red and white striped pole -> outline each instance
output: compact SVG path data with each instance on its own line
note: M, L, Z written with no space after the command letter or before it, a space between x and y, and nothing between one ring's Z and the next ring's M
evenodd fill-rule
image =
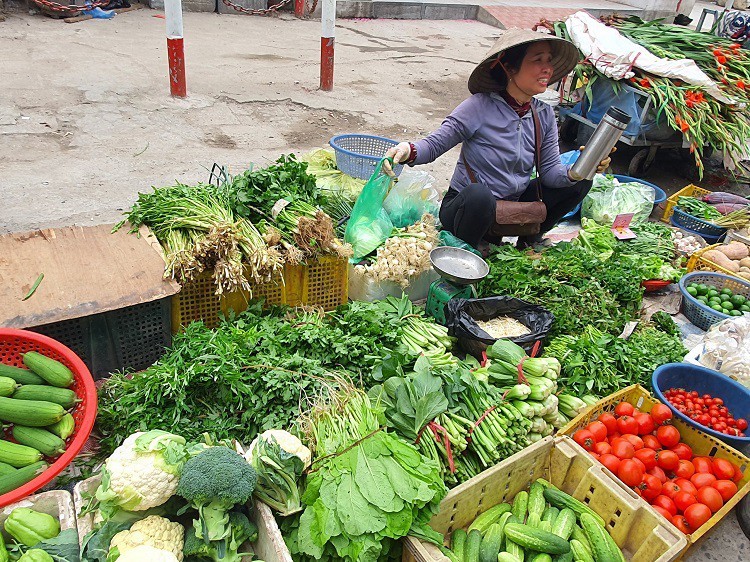
M331 91L333 87L334 62L335 27L336 5L336 0L323 0L321 18L322 25L321 46L320 90Z
M183 24L181 0L165 0L164 4L165 8L166 29L169 69L170 94L174 97L186 98L186 88L185 65L183 38Z
M307 0L295 0L294 9L295 15L300 18L305 16Z

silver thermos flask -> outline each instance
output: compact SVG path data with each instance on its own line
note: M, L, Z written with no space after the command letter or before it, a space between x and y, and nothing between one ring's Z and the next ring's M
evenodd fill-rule
M580 155L569 171L570 177L576 181L593 179L600 162L608 156L631 120L628 114L617 108L611 106L603 117Z

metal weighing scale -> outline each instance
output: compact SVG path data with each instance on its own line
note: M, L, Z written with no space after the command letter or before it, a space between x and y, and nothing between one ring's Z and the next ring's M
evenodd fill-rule
M434 281L430 286L427 298L426 311L438 322L444 325L446 321L446 306L449 300L456 298L469 298L476 297L476 290L473 285L486 277L489 272L489 266L482 258L471 252L463 249L449 246L442 246L431 250L430 255L430 260L435 271L440 275L441 279Z

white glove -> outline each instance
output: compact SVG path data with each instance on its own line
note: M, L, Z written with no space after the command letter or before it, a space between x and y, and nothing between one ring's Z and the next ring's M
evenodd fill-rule
M388 150L385 154L386 158L390 157L393 158L394 164L404 163L408 159L411 152L411 145L407 142L401 142ZM383 169L385 173L391 176L395 175L393 172L390 162L387 160L383 162Z

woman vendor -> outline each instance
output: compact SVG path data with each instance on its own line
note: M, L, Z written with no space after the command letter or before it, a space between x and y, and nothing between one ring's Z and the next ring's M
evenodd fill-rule
M431 162L461 142L461 152L447 192L442 202L439 217L444 228L474 247L482 249L503 235L519 235L518 247L526 247L541 241L542 235L586 197L592 181L575 181L569 177L569 169L561 164L556 120L552 107L534 98L570 72L578 64L577 48L569 41L529 30L511 29L504 32L485 59L473 70L467 86L473 95L460 104L443 122L439 128L424 139L412 143L402 142L385 153L397 163L422 164ZM543 205L525 206L513 202L535 202L541 198ZM599 172L608 167L611 159L607 158L599 165ZM537 159L538 180L530 178Z

